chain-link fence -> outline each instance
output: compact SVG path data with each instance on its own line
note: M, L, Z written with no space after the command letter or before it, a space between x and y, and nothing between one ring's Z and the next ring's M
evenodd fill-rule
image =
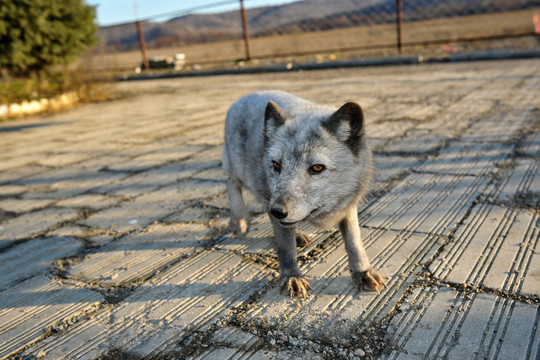
M185 68L198 68L234 65L243 60L250 59L250 64L289 62L316 62L407 55L437 57L454 53L493 50L511 50L536 49L540 47L540 0L305 0L279 6L245 9L245 23L243 24L240 9L241 1L231 1L238 3L238 10L211 14L186 13L163 22L158 22L147 19L141 23L149 58L163 55L162 63L169 63L172 56L179 53L185 54ZM94 69L133 69L141 63L140 42L134 23L101 28L99 46L86 60L88 66ZM248 44L243 38L244 31L248 34Z

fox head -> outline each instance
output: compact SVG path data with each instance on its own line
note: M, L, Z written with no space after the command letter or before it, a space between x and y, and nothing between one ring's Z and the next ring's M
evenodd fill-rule
M333 226L339 219L339 215L361 199L367 191L371 176L371 156L365 137L364 117L361 107L353 102L348 102L334 112L325 108L315 108L308 111L288 112L270 100L265 111L264 134L265 153L262 165L266 175L270 214L284 226L292 226L305 220L321 226Z

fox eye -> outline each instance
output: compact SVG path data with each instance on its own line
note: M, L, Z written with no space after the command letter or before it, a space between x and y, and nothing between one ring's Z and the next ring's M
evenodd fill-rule
M316 174L320 173L325 170L325 166L321 164L315 164L310 167L310 169L309 169L312 174Z
M280 163L276 161L272 161L273 165L275 171L279 172L281 169L281 165Z

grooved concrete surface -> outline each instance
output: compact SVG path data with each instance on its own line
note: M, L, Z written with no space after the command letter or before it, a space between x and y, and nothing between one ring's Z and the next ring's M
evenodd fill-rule
M107 103L85 105L66 113L0 123L0 358L33 359L411 359L539 359L540 353L540 60L519 60L160 80L115 84L130 97ZM313 288L307 299L291 299L276 288L277 266L269 221L249 194L246 201L254 218L253 230L242 239L227 232L229 206L220 165L224 119L228 107L242 95L261 89L284 89L314 101L339 105L348 100L356 100L365 108L368 135L375 151L376 178L371 195L359 212L362 235L373 264L389 277L387 289L378 294L353 289L344 248L339 231L307 228L315 240L298 254L301 267Z

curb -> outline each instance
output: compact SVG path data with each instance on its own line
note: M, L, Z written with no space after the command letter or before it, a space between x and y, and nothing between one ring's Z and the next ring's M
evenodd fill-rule
M73 91L71 92L65 93L49 99L43 98L39 100L25 101L21 103L13 103L8 105L0 104L0 120L13 117L29 115L33 115L44 112L48 110L52 110L54 111L62 108L71 106L79 102L79 96L77 92Z
M411 65L427 63L438 63L455 62L476 61L499 60L519 59L540 58L540 49L536 50L528 50L512 52L482 52L451 55L439 58L435 57L429 58L423 58L422 56L412 57L398 57L352 61L337 61L325 63L314 63L294 64L290 63L281 65L244 68L190 71L184 72L174 72L126 76L117 78L117 81L130 81L162 79L184 77L197 77L223 75L251 74L311 70L321 70L343 68L365 67L378 66L403 65Z

